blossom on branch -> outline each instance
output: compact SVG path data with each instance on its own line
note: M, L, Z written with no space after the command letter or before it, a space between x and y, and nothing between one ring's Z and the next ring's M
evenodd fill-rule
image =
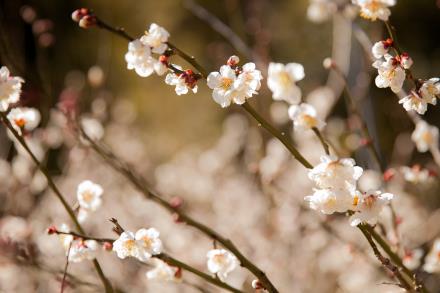
M163 63L151 56L151 50L150 46L145 44L138 39L136 39L128 44L128 51L125 56L125 59L127 63L127 67L130 71L134 69L139 76L144 77L148 77L154 72L159 75L163 75L167 71L167 67Z
M291 104L299 104L301 97L301 92L300 88L296 84L296 82L301 80L305 77L304 68L301 64L295 63L290 63L286 64L276 63L270 62L268 69L268 78L267 83L269 88L273 94L272 96L274 100L283 100Z
M355 213L350 217L351 226L356 226L364 222L373 225L377 223L378 217L382 211L384 206L388 204L393 198L393 194L389 193L383 193L380 191L368 191L355 198Z
M154 263L154 268L145 273L148 280L153 280L169 282L172 281L176 282L177 281L181 281L181 269L177 267L168 265L167 263L159 259L153 259Z
M360 7L360 15L364 18L373 21L379 19L386 22L391 14L389 7L396 5L396 0L352 0L352 3Z
M391 47L392 47L394 42L393 41L392 39L386 39L388 40L380 41L375 43L372 48L372 52L373 56L377 59L380 59L386 55Z
M311 104L303 103L299 105L294 105L290 106L288 111L290 119L293 120L294 128L301 130L306 130L314 128L321 130L325 126L325 122L324 122L318 118L315 108Z
M236 269L239 263L236 257L230 252L224 249L213 249L208 251L207 255L208 261L207 259L207 264L208 270L212 273L217 275L221 281L225 281L229 273Z
M325 189L315 189L313 194L305 197L304 200L308 202L311 209L319 211L324 214L332 214L336 212L342 213L352 209L355 203L355 199L359 193L355 188L327 188Z
M134 257L141 261L145 262L149 259L154 255L160 254L162 250L162 243L159 237L159 232L154 228L150 228L148 229L140 229L135 233L128 231L123 232L117 240L113 244L113 249L117 254L119 258L123 259L127 257Z
M149 30L145 32L145 35L140 38L140 41L145 45L150 47L152 52L157 54L161 54L165 52L165 51L168 47L167 42L170 35L168 31L162 27L154 23L152 23L149 28Z
M437 99L440 94L440 78L431 78L431 79L424 81L421 87L420 88L420 93L421 97L429 103L436 105Z
M22 130L27 131L32 131L37 127L40 122L41 118L39 111L33 108L21 107L17 107L19 108L14 108L8 113L7 117L11 124L14 128L21 136Z
M400 92L406 77L405 69L402 66L400 62L397 58L387 54L384 57L385 61L381 59L374 62L372 66L378 69L378 75L375 80L376 86L380 88L385 88L390 87L393 92L396 93Z
M21 93L22 83L24 83L23 78L10 76L10 73L7 67L3 66L0 69L0 111L4 112L8 110L10 104L18 102Z
M422 120L416 123L416 127L411 136L411 138L416 145L418 152L425 152L432 148L438 148L439 131L437 127L433 126Z
M197 93L198 88L197 83L196 85L198 79L197 77L192 70L187 70L180 74L173 73L175 72L168 73L165 79L165 83L169 85L175 86L175 91L177 95L187 94L188 93L190 89L194 92L192 93ZM176 69L181 69L178 65L173 65Z
M103 193L103 188L99 185L92 182L93 181L86 180L79 184L77 190L77 198L80 208L78 215L78 219L81 223L87 218L89 213L96 211L100 207L102 203L102 199L101 197Z

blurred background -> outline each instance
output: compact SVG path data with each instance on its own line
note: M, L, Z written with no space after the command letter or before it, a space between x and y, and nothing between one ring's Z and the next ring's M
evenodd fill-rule
M261 267L266 271L282 292L400 292L396 287L382 284L388 280L357 231L351 229L343 216L323 217L305 207L302 199L312 191L303 166L290 159L288 153L238 107L220 108L212 99L210 90L200 82L199 93L179 96L156 75L144 79L126 68L127 41L98 28L82 29L70 18L76 8L87 7L108 23L124 27L129 34L139 38L153 21L170 31L172 44L193 55L208 70L215 71L233 54L240 56L242 62L254 61L266 77L268 62L296 62L304 65L306 76L299 84L305 100L316 106L321 116L327 119L326 135L342 154L355 157L358 164L367 169L361 190L379 186L382 175L362 144L357 123L347 113L342 93L343 81L322 66L323 59L331 56L344 72L370 129L387 169L418 164L439 172L429 153L417 153L409 137L415 127L391 91L375 88L374 81L375 74L368 56L371 44L383 38L385 32L382 24L357 18L357 13L344 1L334 1L338 10L317 23L308 13L310 1L264 0L187 1L173 0L151 1L43 1L1 0L0 5L0 63L26 80L20 104L38 108L42 114L41 128L32 136L32 144L71 203L75 203L76 186L83 180L90 179L104 186L104 205L86 224L87 231L95 235L112 236L108 218L115 217L132 230L151 225L160 230L168 251L204 270L206 251L212 247L211 241L190 228L175 224L167 213L144 199L121 177L111 170L91 151L66 130L65 119L56 108L72 103L79 108L81 116L94 119L103 125L104 140L116 154L128 162L168 197L181 196L188 212L231 238ZM50 224L68 223L68 218L33 165L16 150L1 127L0 132L0 258L0 292L58 292L65 257L56 237L44 234ZM391 22L396 27L399 43L414 59L413 71L418 78L438 77L440 65L440 2L400 0L392 10ZM420 184L410 183L398 176L386 189L398 195L396 211L403 219L398 233L385 233L403 251L420 247L426 252L440 230L438 226L440 201L437 178ZM146 268L130 260L122 262L108 253L102 253L100 260L107 275L124 292L200 292L196 285L204 284L187 273L188 284L167 284L147 281L144 275ZM293 137L299 148L316 164L322 151L314 136L294 133L287 115L288 104L273 101L264 79L260 95L250 100L259 112ZM99 292L99 282L88 263L72 264L68 290L72 292ZM250 293L251 275L240 269L228 281ZM424 118L433 125L440 126L440 109L431 106ZM440 290L438 277L420 272L434 293ZM173 56L176 63L189 67L185 62ZM207 287L208 292L218 292L212 287Z

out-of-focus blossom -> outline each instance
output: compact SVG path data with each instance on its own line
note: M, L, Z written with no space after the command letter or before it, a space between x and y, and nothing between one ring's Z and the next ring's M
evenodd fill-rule
M254 63L245 63L242 68L238 67L233 68L229 65L223 65L218 72L212 72L209 74L207 79L208 85L213 91L212 98L223 107L229 106L232 102L238 104L243 104L249 98L256 94L260 87L262 76L260 71L256 69Z
M317 23L321 23L326 21L336 12L337 8L336 4L333 1L329 0L310 0L310 3L307 9L307 16L310 21Z
M130 256L138 259L141 261L146 261L151 258L151 256L161 253L162 247L162 243L159 237L159 233L154 227L149 229L142 229L138 230L135 235L133 232L127 231L123 232L117 240L113 244L113 249L117 254L119 258L123 259Z
M399 104L403 104L403 106L406 111L410 111L413 110L422 115L427 111L428 103L433 102L434 106L436 102L436 99L432 100L427 100L421 97L417 92L411 90L410 94L400 100L399 99Z
M435 175L433 172L427 169L423 168L419 165L415 165L411 167L404 166L400 168L400 170L403 175L404 179L408 182L415 184L422 184L432 182L432 180Z
M290 106L288 112L290 117L293 121L295 128L299 130L308 130L314 128L321 130L325 126L325 122L324 122L318 118L315 108L313 106L306 103L302 103L299 105L294 105Z
M389 193L383 193L380 191L370 191L361 194L359 198L355 198L355 213L351 216L350 221L352 226L356 226L364 222L368 223L373 225L377 223L378 216L382 211L384 206L390 202L393 198L393 194Z
M104 129L100 121L94 118L87 117L83 117L82 119L81 117L81 125L85 133L91 140L96 141L101 140L104 135Z
M192 70L187 70L183 73L179 74L179 75L173 72L172 73L168 73L165 79L165 83L169 85L175 86L175 91L177 95L187 94L190 89L194 92L192 93L197 93L198 87L196 83L197 81ZM181 69L178 65L174 65L175 68Z
M422 249L415 249L413 250L405 250L404 257L403 255L402 261L403 263L408 269L413 270L417 269L420 265L421 263L421 259L423 255L424 254Z
M59 234L59 238L62 245L66 252L67 252L70 247L71 244L74 239L72 235L64 234ZM57 230L64 233L70 233L70 229L68 225L64 223L60 225L60 226Z
M0 69L0 111L5 111L8 109L9 105L18 102L21 93L22 83L24 83L23 78L10 76L10 73L7 67L3 66Z
M128 51L125 56L125 59L127 63L127 69L132 70L134 69L138 75L142 77L146 77L150 76L154 71L159 75L163 75L167 71L167 67L163 63L151 56L151 50L149 46L144 44L138 39L136 39L128 44Z
M438 141L439 131L437 127L430 125L426 121L420 120L422 121L417 122L416 127L411 136L411 138L416 145L419 152L424 152L428 151L430 147L437 148L438 146Z
M269 88L272 92L272 96L274 100L283 100L291 104L296 104L300 102L301 94L301 90L296 84L296 82L301 80L305 77L304 68L301 64L295 63L287 63L289 64L276 63L270 62L268 69L268 78L267 83Z
M388 54L384 55L385 61L381 60L378 60L373 63L373 67L378 68L378 75L375 80L376 86L380 88L385 88L390 87L393 92L397 93L401 91L404 81L406 77L405 71L398 60L394 57Z
M153 280L169 282L172 281L179 281L181 280L181 276L180 274L181 270L177 267L171 266L169 265L165 262L159 259L153 259L154 263L154 268L145 273L148 280Z
M149 30L145 32L145 35L140 38L140 41L145 45L150 47L153 53L160 54L164 53L165 51L168 47L167 42L170 35L167 30L160 26L154 23L152 23L149 28Z
M78 215L78 219L81 223L86 219L89 213L97 210L101 206L102 202L102 198L103 190L101 186L92 182L92 181L87 180L82 182L78 185L77 192L77 198L80 208Z
M81 240L74 240L71 245L70 250L68 253L68 258L70 262L78 263L84 260L92 260L96 258L96 253L98 249L99 246L96 240L83 240L79 239Z
M377 59L380 59L386 55L393 44L393 40L392 39L389 39L381 41L375 43L372 48L372 52L373 56Z
M236 257L230 252L224 249L214 249L207 252L207 266L209 271L214 274L218 276L220 280L224 281L227 277L229 273L236 269L239 263Z
M329 189L315 189L313 194L305 197L304 200L308 202L311 209L317 210L324 214L332 214L336 212L345 212L353 208L356 203L355 200L359 195L359 192L353 188L333 189L327 188Z
M19 108L14 108L8 113L7 117L11 124L17 132L21 135L23 130L27 131L31 131L37 127L40 122L41 116L38 110L33 108L21 107L17 107Z
M437 99L437 98L440 94L440 82L439 84L440 79L438 78L431 78L430 80L424 81L422 85L419 90L421 97L429 103L436 105Z
M440 239L437 238L434 242L433 246L428 254L425 258L425 263L423 267L424 270L429 273L440 273Z
M363 169L360 167L355 165L355 160L348 158L343 158L339 159L333 156L326 156L321 156L321 163L316 166L311 170L309 171L308 176L319 188L326 188L341 189L349 187L355 186L357 181L363 173Z
M387 21L391 13L389 7L396 5L396 0L352 0L352 3L360 7L360 13L361 17L374 21L378 19L383 21Z

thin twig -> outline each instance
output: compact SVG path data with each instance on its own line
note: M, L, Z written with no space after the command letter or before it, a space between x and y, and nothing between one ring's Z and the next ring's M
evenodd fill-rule
M70 252L72 244L72 242L70 242L69 245L66 258L66 262L63 273L63 276L61 284L61 288L60 292L62 293L64 292L65 282L67 274L67 272L69 261Z
M325 151L326 155L330 155L329 145L328 144L321 133L318 128L314 127L312 129L315 134L319 140Z

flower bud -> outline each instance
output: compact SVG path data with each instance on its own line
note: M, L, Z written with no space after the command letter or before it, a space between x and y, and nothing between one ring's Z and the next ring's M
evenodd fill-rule
M182 198L177 196L176 196L172 198L171 197L170 204L174 209L176 209L180 208L183 204L184 202Z
M227 65L232 66L236 66L239 62L239 57L235 55L234 55L230 57L229 58L227 62Z
M96 16L92 15L86 15L79 21L79 25L80 27L86 29L95 26L97 22Z
M386 182L390 181L395 175L395 170L393 168L389 168L391 169L387 169L384 173L383 176L383 180Z
M327 59L326 57L323 61L323 67L326 69L331 69L334 65L334 64L333 60L329 57Z
M53 225L47 228L47 233L50 235L54 234L58 232L56 227Z
M71 16L73 21L78 22L85 16L90 14L90 13L89 9L85 8L81 8L74 11Z
M111 251L113 247L112 243L108 242L104 242L102 246L104 250L109 251Z
M265 289L263 285L259 280L256 279L252 281L252 288L256 289L257 290L261 289Z

